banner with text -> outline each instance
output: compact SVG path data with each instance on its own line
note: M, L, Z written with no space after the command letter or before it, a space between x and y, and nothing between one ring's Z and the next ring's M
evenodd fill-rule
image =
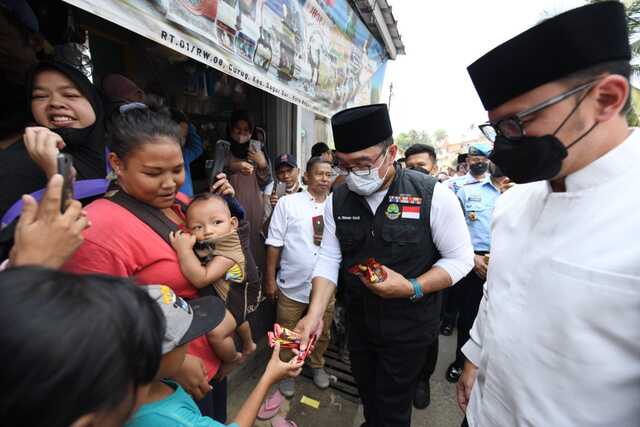
M183 54L281 98L327 117L344 108L378 101L387 58L384 48L372 35L346 0L104 0L98 5L89 0L64 0L69 3L173 49Z

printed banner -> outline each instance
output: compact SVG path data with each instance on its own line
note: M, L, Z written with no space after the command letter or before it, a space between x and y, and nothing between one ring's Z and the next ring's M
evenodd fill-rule
M325 116L330 116L337 111L352 106L378 102L387 59L385 50L372 35L346 0L104 0L98 6L90 0L64 0L67 2L171 48L183 54L281 98Z

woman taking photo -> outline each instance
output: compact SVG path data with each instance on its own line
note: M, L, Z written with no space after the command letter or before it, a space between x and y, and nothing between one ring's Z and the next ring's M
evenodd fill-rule
M104 178L106 173L105 167L104 120L102 102L97 90L82 73L69 65L57 62L44 62L37 65L30 74L26 84L28 101L32 117L21 140L0 152L0 216L24 194L28 194L46 187L48 179L56 173L56 156L59 151L72 155L76 173L76 180L99 178Z
M110 150L109 160L117 178L119 189L116 193L95 201L85 208L92 226L84 232L85 241L64 268L77 273L101 273L116 276L133 277L140 284L166 284L179 296L188 300L198 298L198 291L181 272L177 256L168 240L169 228L174 230L185 227L185 215L182 208L189 199L178 191L184 180L184 164L180 142L181 137L179 125L171 120L170 116L139 103L123 105L109 123L108 146ZM209 382L218 370L219 362L204 336L189 344L189 354L177 381L198 400L209 393L211 389ZM233 189L222 173L211 190L221 194L233 194ZM156 221L167 228L166 235L160 235L148 221ZM214 418L213 409L204 407L202 412Z
M271 168L264 151L264 146L258 141L251 139L254 129L254 124L248 112L240 109L232 113L228 126L228 137L231 144L230 149L225 160L225 169L228 173L230 183L236 191L238 200L245 210L247 220L250 225L250 243L253 256L260 271L264 273L265 259L264 243L260 235L264 214L264 205L263 192L265 187L272 181Z

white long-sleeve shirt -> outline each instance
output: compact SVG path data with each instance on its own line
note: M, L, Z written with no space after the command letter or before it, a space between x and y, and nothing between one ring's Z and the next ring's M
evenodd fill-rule
M433 192L430 214L430 224L433 241L442 258L433 265L443 269L449 274L454 284L467 274L474 265L474 253L466 223L457 197L443 184L437 183ZM336 226L333 214L333 198L331 197L326 201L324 217L325 226L320 254L312 277L324 277L336 285L342 256L339 243L336 233ZM388 190L383 190L365 198L372 209L375 213L386 195Z
M277 283L280 290L290 299L307 304L311 291L311 277L321 247L314 245L314 232L312 218L323 215L326 201L317 202L310 193L305 191L283 197L278 201L271 219L266 245L282 248Z
M466 412L470 426L512 427L517 426L600 426L637 427L640 422L640 201L637 186L640 182L640 132L635 130L625 142L591 164L566 178L566 193L553 193L546 181L517 186L507 192L499 199L494 215L491 259L484 296L469 340L463 348L465 356L480 369Z

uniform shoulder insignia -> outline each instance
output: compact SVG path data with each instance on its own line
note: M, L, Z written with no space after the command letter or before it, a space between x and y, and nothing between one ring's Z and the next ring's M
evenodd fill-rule
M463 185L465 186L479 184L483 182L481 181L476 181L472 182L468 182L464 184Z

